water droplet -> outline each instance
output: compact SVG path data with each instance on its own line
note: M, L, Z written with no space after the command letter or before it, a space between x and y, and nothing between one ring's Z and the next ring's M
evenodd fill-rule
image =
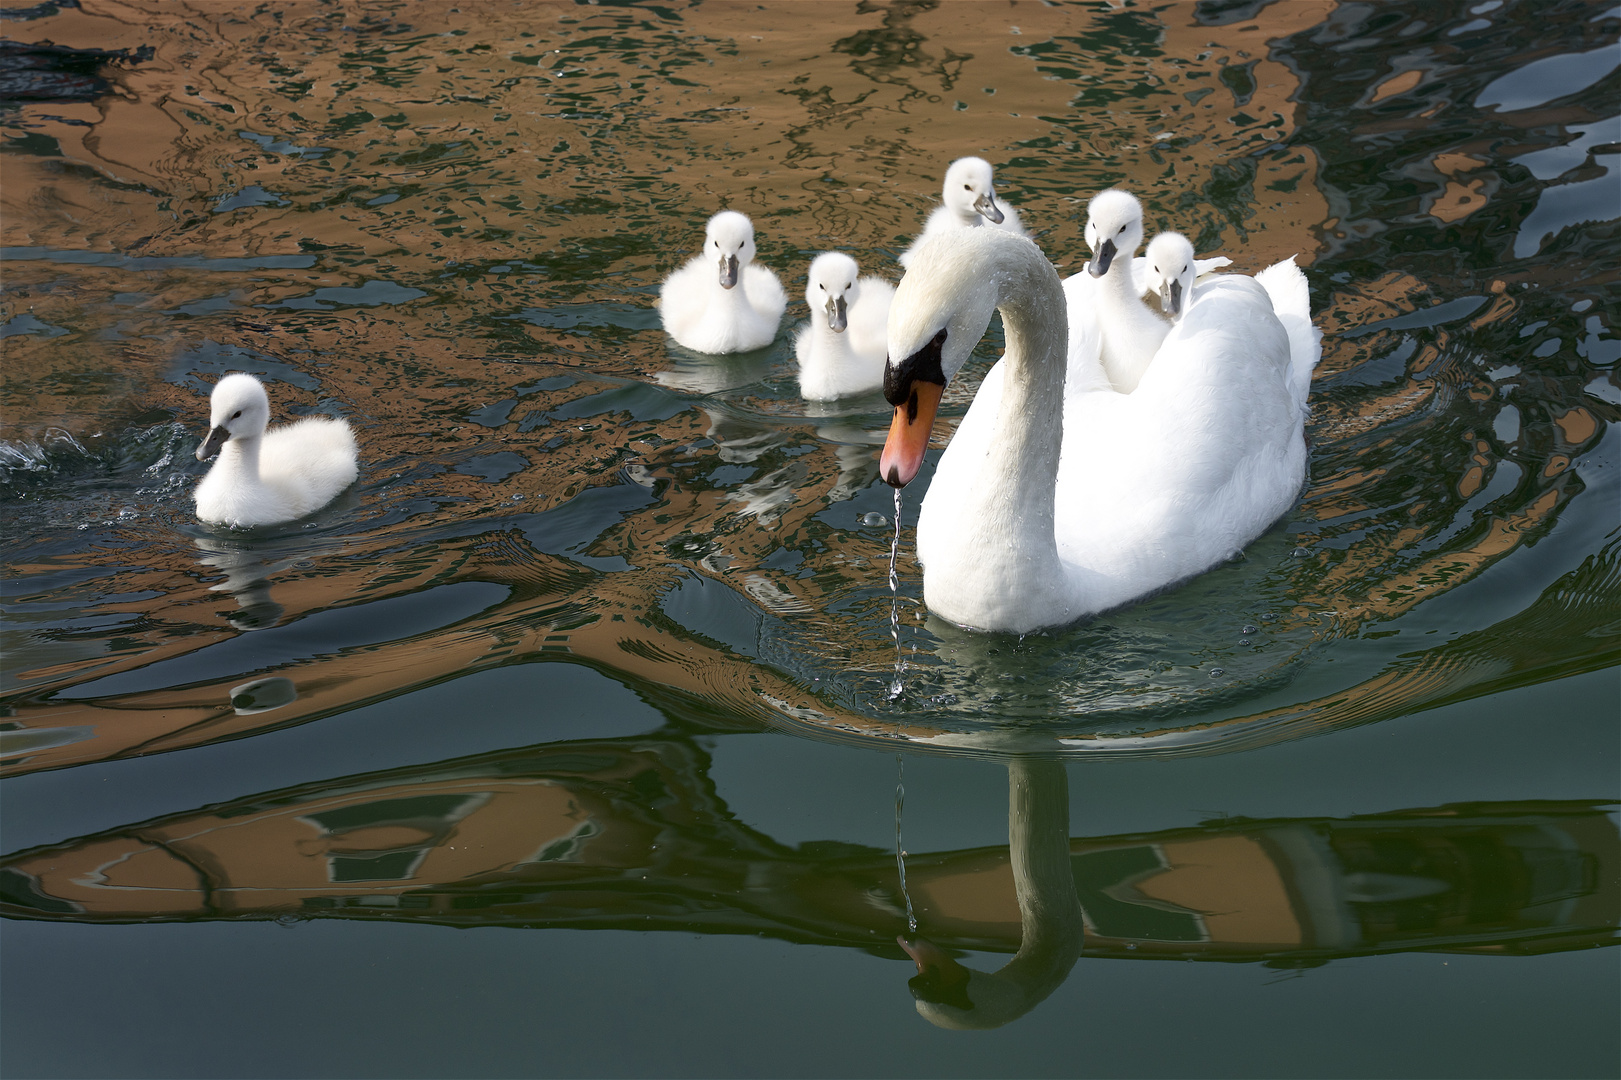
M1251 639L1247 638L1241 638L1238 643L1241 646L1247 646L1251 645Z
M1241 634L1247 636L1257 633L1257 627L1253 625L1244 625L1241 630Z
M1291 555L1295 558L1306 558L1310 554L1308 550L1304 548L1298 547L1292 550Z
M306 920L302 917L291 913L281 915L276 917L275 922L280 926L286 928L293 928Z
M863 515L860 520L863 525L877 527L887 526L890 522L886 516L877 512L870 512Z
M1212 669L1208 675L1213 679L1222 677L1225 673L1225 669L1217 667Z
M1266 622L1273 621L1277 619L1276 613L1268 612L1261 615L1261 621Z

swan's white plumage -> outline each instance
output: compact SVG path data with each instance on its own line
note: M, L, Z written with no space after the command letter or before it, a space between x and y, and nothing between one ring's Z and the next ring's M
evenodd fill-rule
M859 267L855 260L839 252L822 253L812 262L807 275L806 301L810 309L810 320L796 335L796 354L800 365L799 382L802 396L809 400L824 401L873 392L882 387L887 347L887 318L895 287L878 277L859 277Z
M197 454L201 460L218 451L218 459L195 490L197 516L204 521L238 527L264 526L296 520L326 505L358 477L358 448L346 420L312 416L269 431L269 401L263 386L253 375L237 373L222 378L211 393L211 432Z
M957 229L987 225L1018 235L1026 235L1018 213L1014 208L996 200L993 167L979 157L966 157L954 161L947 171L942 189L942 205L932 212L923 231L910 247L897 258L902 266L908 266L915 251L929 237Z
M987 324L991 307L1000 307L1007 336L1007 353L987 376L940 461L919 515L917 533L926 603L934 614L976 629L1022 632L1059 625L1132 601L1208 569L1243 549L1293 504L1305 476L1304 396L1317 346L1309 333L1290 338L1263 286L1237 275L1215 277L1167 335L1133 394L1114 392L1100 364L1095 310L1082 297L1068 296L1035 245L987 230L964 230L932 241L903 279L890 312L890 355L908 358L943 327L949 332L941 366L948 378L958 370ZM1301 272L1290 263L1273 271L1281 287ZM1069 329L1066 306L1081 322Z
M788 300L786 293L773 271L753 261L756 253L753 225L745 214L723 210L708 221L703 251L667 277L661 287L658 307L665 330L680 344L696 351L713 354L744 352L765 347L774 339Z

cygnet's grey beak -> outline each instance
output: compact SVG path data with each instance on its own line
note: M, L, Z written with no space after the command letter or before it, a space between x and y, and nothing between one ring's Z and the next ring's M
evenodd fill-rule
M973 203L973 208L980 214L992 223L999 224L1004 221L1004 215L994 200L994 189L989 189Z
M1088 272L1093 277L1101 277L1106 273L1112 260L1116 253L1116 247L1111 239L1105 239L1095 257L1088 265Z
M719 274L719 282L724 289L731 289L737 284L739 267L737 257L733 256L723 256L720 261Z
M1181 318L1183 292L1180 280L1176 279L1170 279L1161 286L1161 306L1173 320Z
M196 452L196 458L200 461L206 460L215 455L229 438L231 433L221 425L212 428L206 439L198 448Z
M826 307L827 318L830 329L835 332L844 332L847 327L847 309L843 295L835 297L830 297Z

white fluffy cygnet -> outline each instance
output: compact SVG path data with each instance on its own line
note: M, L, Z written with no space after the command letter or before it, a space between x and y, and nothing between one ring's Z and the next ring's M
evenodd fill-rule
M1101 363L1115 389L1123 394L1133 391L1171 328L1169 320L1145 304L1132 272L1135 255L1144 238L1143 215L1139 200L1124 190L1110 189L1096 195L1089 203L1085 236L1094 256L1086 269L1092 277L1101 279L1097 295L1097 322L1101 340Z
M799 383L803 398L822 402L876 391L882 387L887 353L887 318L895 287L875 275L861 278L856 260L839 252L821 253L809 266L806 293L811 319L796 335L796 354L800 363Z
M756 252L753 226L748 217L736 211L722 211L709 219L703 252L669 275L661 287L658 306L665 330L681 345L702 353L723 354L750 351L768 346L775 337L788 297L774 272L753 262Z
M1018 214L1011 206L996 201L992 165L977 156L957 159L947 170L942 191L942 206L932 212L922 233L898 259L902 266L907 266L913 254L926 239L942 232L988 224L1019 235L1026 235Z
M358 448L346 420L312 416L267 432L270 405L263 385L253 375L238 373L221 378L211 394L211 431L195 454L200 461L218 454L218 459L200 483L195 493L197 515L203 521L237 527L265 526L295 520L326 505L358 477Z

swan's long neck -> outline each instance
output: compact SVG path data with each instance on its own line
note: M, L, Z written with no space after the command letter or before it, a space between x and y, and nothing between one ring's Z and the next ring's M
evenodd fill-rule
M1122 251L1104 276L1098 298L1101 332L1101 362L1114 390L1127 394L1135 389L1169 330L1169 324L1151 311L1138 294L1132 272L1135 253Z
M966 625L1002 627L1021 620L1026 630L1070 621L1068 592L1054 533L1056 483L1063 433L1063 404L1066 373L1067 315L1058 275L1034 245L1002 249L1003 257L989 268L975 268L975 275L994 284L1006 334L1002 397L985 456L953 516L962 523L962 541L948 557L964 565L937 567L953 583L951 597L928 595L928 572L938 569L926 565L925 588L928 605L947 618ZM1006 610L1011 602L1020 605L1018 613Z
M1082 950L1084 924L1070 861L1067 774L1062 761L1022 758L1009 760L1009 837L1012 871L1021 914L1022 936L1019 951L995 976L1016 983L1023 993L1027 1009L1045 998L1063 982Z

